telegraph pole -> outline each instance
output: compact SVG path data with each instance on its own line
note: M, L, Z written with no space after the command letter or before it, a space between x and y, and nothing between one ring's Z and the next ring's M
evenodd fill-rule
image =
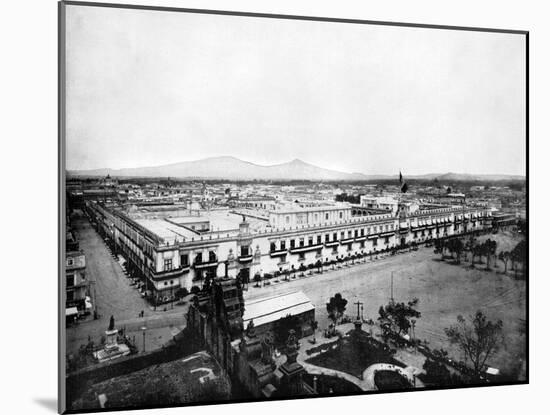
M145 340L147 327L146 326L142 326L141 328L143 335L143 350L144 354L146 350L145 347Z
M357 303L353 303L357 306L357 320L358 320L362 319L360 317L360 310L364 309L363 308L363 303L359 301L355 302Z
M390 301L393 305L394 302L393 289L393 270L391 273L391 294Z
M411 322L412 328L412 332L413 342L415 353L416 351L415 332L416 319L412 319Z

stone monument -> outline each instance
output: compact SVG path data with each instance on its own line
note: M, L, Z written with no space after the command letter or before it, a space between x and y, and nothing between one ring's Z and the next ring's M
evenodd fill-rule
M124 344L118 344L117 338L118 336L118 331L115 327L115 323L114 316L111 316L108 328L105 332L106 340L104 348L98 351L93 353L94 356L100 363L118 358L129 354L130 350L128 346Z

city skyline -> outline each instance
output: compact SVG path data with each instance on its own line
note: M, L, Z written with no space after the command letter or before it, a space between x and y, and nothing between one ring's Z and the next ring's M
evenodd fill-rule
M68 9L67 48L67 169L123 168L160 165L217 156L232 156L262 165L283 163L296 158L331 170L369 174L393 174L400 169L411 174L455 172L481 174L526 174L525 47L524 37L510 34L367 25L349 25L240 17L94 8Z

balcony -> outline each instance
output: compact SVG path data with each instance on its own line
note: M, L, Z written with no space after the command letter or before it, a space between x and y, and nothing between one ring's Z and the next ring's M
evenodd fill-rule
M355 238L355 242L362 242L366 240L368 238L365 236L360 236L362 237L357 237Z
M198 261L196 260L193 265L195 270L210 268L210 267L214 267L218 265L218 261L217 258L211 258L207 261Z
M325 247L331 247L339 245L339 241L335 240L336 241L326 242L324 243Z
M251 254L247 255L242 255L238 257L238 262L241 263L247 263L252 261L253 257L253 255Z
M354 238L352 237L350 238L348 238L340 240L340 242L342 245L347 244L353 243L354 242Z
M291 248L290 251L291 254L301 253L315 250L322 249L323 245L324 244L314 244L316 245L311 245L299 247Z
M166 270L157 272L152 268L150 268L151 274L153 278L171 278L176 277L184 273L189 272L190 268L191 267L187 264L182 266L178 268L174 268L170 270Z
M274 258L275 257L283 256L283 255L287 254L287 250L285 249L280 249L282 250L278 250L270 251L270 257Z

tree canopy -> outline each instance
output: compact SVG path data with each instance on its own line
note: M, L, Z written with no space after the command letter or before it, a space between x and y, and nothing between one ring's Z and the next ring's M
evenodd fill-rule
M341 293L336 293L333 298L332 296L329 301L326 305L327 312L330 319L336 324L338 320L342 317L345 311L348 301L342 297Z
M411 319L421 318L421 313L416 308L419 302L418 298L415 298L407 303L401 302L402 303L390 301L386 306L380 306L378 319L380 322L382 327L386 326L391 330L399 334L408 332L411 326Z
M280 345L285 344L289 336L290 330L294 330L296 333L301 334L301 326L299 318L295 316L289 314L284 317L280 318L274 325L274 339L276 344Z
M469 321L460 315L457 318L457 324L445 329L446 334L451 343L459 346L465 353L468 359L472 362L474 371L478 374L482 371L487 360L491 356L498 350L502 337L502 330L503 324L501 320L494 322L490 321L481 311L477 311L474 316L470 316Z

